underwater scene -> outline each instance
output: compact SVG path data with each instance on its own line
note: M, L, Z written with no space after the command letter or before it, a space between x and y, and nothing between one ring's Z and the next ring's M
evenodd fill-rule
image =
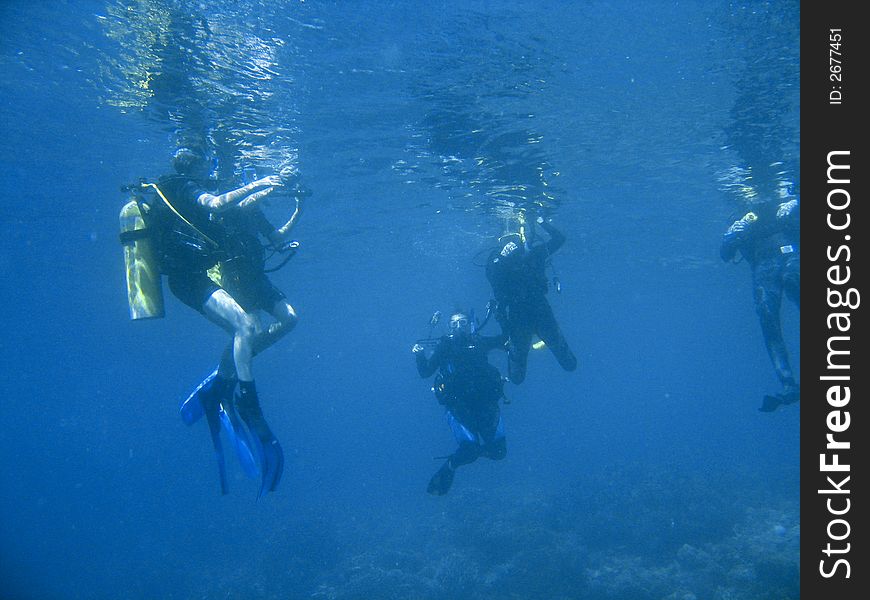
M798 1L400 0L4 0L0 5L0 162L6 192L0 207L0 283L5 304L0 369L0 597L5 599L620 600L783 600L800 598L799 403L800 9Z

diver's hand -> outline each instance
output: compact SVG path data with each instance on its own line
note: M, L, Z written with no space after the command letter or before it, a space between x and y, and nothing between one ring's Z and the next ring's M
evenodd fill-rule
M411 350L414 354L418 354L424 350L424 347L418 343L415 343Z
M253 185L257 187L269 186L270 187L283 187L284 184L281 177L278 175L269 175L271 176L264 177L253 182Z
M789 201L779 205L776 214L776 218L783 218L789 216L794 209L798 205L798 201L795 198Z
M747 227L747 223L742 219L741 219L734 222L729 228L726 232L726 235L737 235L742 233L746 231Z

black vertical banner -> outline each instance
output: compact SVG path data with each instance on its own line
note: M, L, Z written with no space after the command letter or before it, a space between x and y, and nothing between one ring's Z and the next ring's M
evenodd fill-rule
M866 528L868 473L865 457L868 453L867 400L870 396L867 323L863 282L868 280L867 238L870 234L867 205L868 160L867 124L868 100L866 92L868 23L858 15L859 2L802 2L801 7L801 234L802 242L801 383L801 591L804 598L856 599L865 597L870 587L870 564L867 549L870 539Z

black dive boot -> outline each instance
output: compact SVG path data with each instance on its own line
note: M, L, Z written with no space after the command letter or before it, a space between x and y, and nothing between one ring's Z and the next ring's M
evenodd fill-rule
M284 462L283 451L278 441L273 434L265 420L259 401L254 382L239 381L239 392L236 396L236 408L239 415L253 435L260 459L261 464L262 480L258 498L266 491L275 491L282 475Z

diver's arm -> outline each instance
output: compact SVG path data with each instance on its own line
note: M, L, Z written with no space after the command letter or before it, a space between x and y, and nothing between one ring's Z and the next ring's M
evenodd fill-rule
M538 223L548 234L550 237L546 244L548 254L553 254L564 245L566 238L562 232L555 228L552 224L541 218Z
M425 354L425 349L419 344L415 344L412 350L415 356L416 364L418 372L421 378L427 378L435 373L440 360L440 345L436 348L431 357L427 358Z
M256 200L260 199L272 191L275 187L279 187L283 185L279 176L269 176L257 180L251 183L225 193L216 196L208 193L201 194L197 199L198 203L213 212L221 212L238 204L255 193L260 193Z
M723 261L728 262L733 260L743 240L743 235L747 228L744 221L741 219L734 222L729 228L723 236L720 248L720 255Z
M798 199L791 199L790 201L779 204L776 214L776 219L778 227L783 231L787 233L799 233L800 225L800 204Z
M255 192L246 197L236 205L236 208L241 209L246 209L258 204L260 200L261 200L272 192L275 188L269 187Z
M302 200L301 196L296 196L296 204L295 209L288 221L285 224L269 233L267 237L273 246L280 247L286 242L290 232L298 220L301 213L302 204Z
M792 200L779 204L777 209L776 216L777 219L787 219L795 213L799 219L799 203L797 199L792 199Z

